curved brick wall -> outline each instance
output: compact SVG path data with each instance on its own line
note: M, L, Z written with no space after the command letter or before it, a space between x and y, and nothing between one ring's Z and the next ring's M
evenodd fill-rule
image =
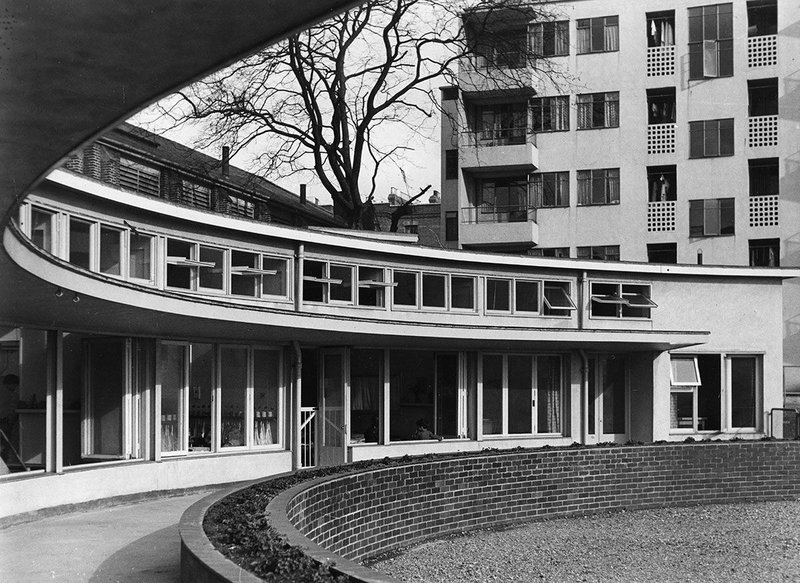
M354 581L388 581L392 580L350 563L434 536L481 527L495 526L533 519L559 517L618 509L639 509L672 505L797 498L800 494L800 441L788 442L746 442L536 450L434 461L369 471L305 483L282 493L269 504L270 522L319 561L337 559L337 570L351 574Z

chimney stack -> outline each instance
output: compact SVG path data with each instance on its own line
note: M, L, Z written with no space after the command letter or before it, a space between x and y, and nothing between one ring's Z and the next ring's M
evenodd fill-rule
M222 174L225 178L229 176L229 170L230 150L229 146L222 146L222 158L221 162L222 168Z

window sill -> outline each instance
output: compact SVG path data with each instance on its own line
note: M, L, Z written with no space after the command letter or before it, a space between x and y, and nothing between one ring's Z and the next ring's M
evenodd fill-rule
M703 156L692 156L690 155L688 159L691 160L696 160L711 159L723 157L734 157L735 155L735 151L734 153Z
M577 130L580 131L602 130L605 129L619 129L619 125L615 126L601 126L588 128L584 128L578 127Z
M610 50L598 50L582 52L578 52L576 53L578 56L585 55L601 54L606 53L615 53L619 52L619 49L614 49Z
M616 206L620 204L619 200L614 202L600 203L580 203L576 205L579 208L586 207L609 206Z

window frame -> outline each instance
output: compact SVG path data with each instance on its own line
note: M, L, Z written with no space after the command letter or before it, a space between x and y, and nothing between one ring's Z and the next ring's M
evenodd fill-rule
M722 77L730 77L734 75L733 3L718 3L688 8L688 34L689 80L701 80ZM714 19L713 23L706 22L710 18ZM721 11L724 6L727 10Z
M529 24L528 29L532 58L549 58L563 56L569 56L570 52L569 34L570 32L570 24L569 20L555 20L551 21L535 22ZM552 40L553 47L551 51L546 50L550 43L545 41L549 40L548 35ZM541 50L537 52L537 48L541 48ZM561 46L561 52L558 51Z
M576 171L578 206L596 206L615 205L620 203L620 191L621 187L620 172L620 168L599 168L597 169L584 169ZM602 183L603 193L603 200L595 202L595 194L600 190L595 188L598 183Z
M698 120L689 122L689 159L698 159L720 157L729 157L735 155L735 129L734 118L721 118L710 120ZM701 151L698 151L701 142L702 144Z
M608 52L615 52L619 51L619 15L608 15L608 16L585 18L576 20L576 50L578 55ZM615 31L612 42L617 46L607 47L607 29ZM588 47L582 47L582 37L581 30L588 30ZM596 40L598 29L602 34L602 43L596 43ZM595 44L602 44L602 47L595 46Z
M531 204L537 209L546 208L565 208L570 206L570 192L569 171L557 171L553 172L538 172L530 174L529 183L529 195ZM545 193L549 182L553 184L549 186L553 192L554 204L545 204Z
M652 284L641 282L629 282L602 280L591 280L589 288L589 315L590 319L633 320L652 320L652 309L659 307L652 299ZM595 313L595 304L614 306L614 314ZM617 288L611 293L601 293L595 290L596 286L604 286L608 288ZM636 315L636 310L641 311L642 315ZM632 300L637 301L636 305L632 305Z
M577 120L577 130L583 130L610 129L619 127L620 110L619 99L619 91L609 91L584 94L578 94L576 98ZM601 121L598 111L603 115Z
M570 95L556 95L554 96L548 96L536 97L529 99L530 117L530 128L533 133L550 133L570 130ZM561 120L561 124L553 122ZM554 111L557 112L554 116Z
M736 232L736 215L735 198L730 197L726 198L704 199L689 199L689 238L729 236L734 236ZM718 228L714 232L710 229L715 222ZM702 222L698 223L697 218L702 213ZM711 221L707 220L710 215L716 217ZM730 222L723 220L725 218L730 219ZM702 203L702 208L699 208L699 203Z

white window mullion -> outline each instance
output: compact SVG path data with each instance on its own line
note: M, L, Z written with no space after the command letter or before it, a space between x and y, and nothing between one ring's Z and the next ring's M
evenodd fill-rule
M531 424L532 434L538 434L538 428L537 423L538 417L537 412L540 404L538 397L538 374L537 376L538 368L538 357L531 355L531 393L530 397L531 403Z
M508 384L509 380L508 369L508 356L506 353L502 358L502 435L508 435L509 420L508 409L509 398L508 393Z

